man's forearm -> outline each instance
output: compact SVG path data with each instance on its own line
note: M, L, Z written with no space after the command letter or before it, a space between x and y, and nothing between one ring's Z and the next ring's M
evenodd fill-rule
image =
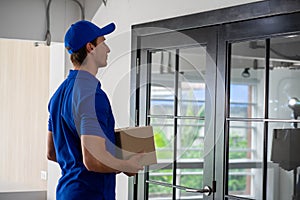
M121 164L120 160L119 160L115 158L108 152L103 153L99 154L99 152L93 152L94 150L89 149L85 147L82 148L86 148L84 151L84 163L88 170L96 172L105 173L118 173L122 171L121 169L122 167L120 166Z
M124 160L118 159L108 152L105 145L105 139L101 137L92 135L81 135L81 140L83 155L83 161L87 169L92 171L104 173L109 173L114 172L112 173L124 172L137 173L137 171L143 169L143 167L139 165L139 161L143 155L136 155L132 156L129 160Z
M57 162L56 158L56 154L53 140L52 136L52 132L50 131L48 132L47 145L47 156L48 160L50 160L56 162Z

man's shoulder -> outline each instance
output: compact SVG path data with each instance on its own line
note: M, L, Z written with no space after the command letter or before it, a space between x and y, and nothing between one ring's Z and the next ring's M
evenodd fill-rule
M69 81L68 79L65 79L58 87L51 97L49 103L49 105L58 103L58 101L62 101L61 100L64 95L64 94L69 86L70 86Z

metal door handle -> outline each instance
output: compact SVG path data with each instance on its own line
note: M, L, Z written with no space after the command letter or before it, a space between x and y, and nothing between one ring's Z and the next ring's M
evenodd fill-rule
M197 189L199 190L195 189L185 189L186 192L201 193L202 193L207 196L210 196L211 195L213 191L211 187L210 186L206 186L202 189Z
M196 189L183 186L173 185L168 183L157 181L150 180L146 180L146 183L151 183L164 186L168 187L177 188L175 189L185 190L187 192L199 193L203 193L204 195L209 196L213 193L213 189L209 186L206 186L202 189Z

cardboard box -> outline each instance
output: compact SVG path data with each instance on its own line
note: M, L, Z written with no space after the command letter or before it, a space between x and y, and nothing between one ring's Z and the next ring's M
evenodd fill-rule
M141 164L144 166L154 164L158 163L157 162L155 147L154 141L153 130L151 126L145 126L143 127L133 127L117 129L115 131L117 150L116 148L117 157L120 159L128 159L133 155L137 153L144 152L145 156L141 159Z

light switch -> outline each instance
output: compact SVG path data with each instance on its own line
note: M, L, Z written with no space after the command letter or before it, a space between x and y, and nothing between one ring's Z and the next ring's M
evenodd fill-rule
M41 171L41 179L43 180L47 180L47 171Z

